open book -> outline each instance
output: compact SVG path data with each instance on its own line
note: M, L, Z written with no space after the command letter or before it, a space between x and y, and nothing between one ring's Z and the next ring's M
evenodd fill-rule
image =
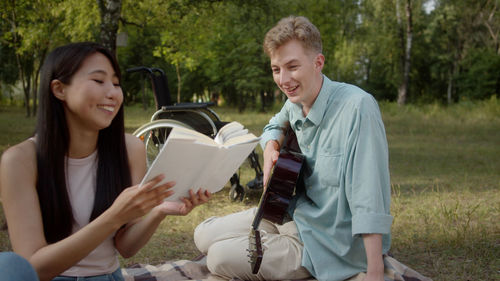
M166 176L162 182L175 181L176 185L169 190L174 190L174 194L167 198L168 201L180 201L180 197L189 197L189 188L196 192L200 188L214 193L221 190L256 146L260 139L250 132L237 122L231 122L221 128L214 139L191 129L179 128L173 128L160 152L150 167L142 181L141 185L162 173Z

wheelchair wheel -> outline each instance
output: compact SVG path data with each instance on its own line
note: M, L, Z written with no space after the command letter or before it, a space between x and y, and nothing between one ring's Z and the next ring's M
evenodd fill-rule
M133 134L144 142L146 150L146 158L148 169L160 151L168 137L172 129L176 127L184 128L193 129L192 127L176 120L168 119L160 119L145 124L138 128Z

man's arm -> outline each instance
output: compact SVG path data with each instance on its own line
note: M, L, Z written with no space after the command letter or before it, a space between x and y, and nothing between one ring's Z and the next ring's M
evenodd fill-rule
M364 281L372 280L376 280L383 281L384 279L384 268L382 252L382 234L364 234L362 235L367 257L367 274Z
M277 140L269 140L266 144L263 154L263 184L264 188L266 187L268 179L269 179L272 168L278 159L279 155L280 145Z
M361 100L357 114L353 120L354 128L350 136L353 144L348 151L347 156L352 168L346 170L346 177L349 188L346 187L346 194L352 214L352 235L362 235L367 259L367 275L364 280L383 280L384 269L383 260L383 235L389 235L393 217L390 214L390 181L388 159L388 149L384 126L375 100L368 96Z
M263 186L265 187L270 175L272 168L276 162L279 156L280 144L283 139L283 130L289 123L289 117L287 103L288 105L289 101L287 101L279 113L276 114L263 129L263 133L261 136L261 141L260 143L263 150L263 157L264 161L263 166Z

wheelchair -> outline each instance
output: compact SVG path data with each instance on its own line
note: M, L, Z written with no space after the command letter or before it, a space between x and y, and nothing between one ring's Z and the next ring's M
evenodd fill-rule
M219 116L209 107L216 104L212 102L204 103L173 103L170 97L170 92L168 88L168 79L162 69L142 66L126 69L127 73L133 73L138 72L147 74L150 78L156 106L156 111L152 116L150 122L144 124L135 130L133 134L144 142L146 149L146 158L148 167L150 166L163 146L173 128L178 127L191 129L213 138L215 137L219 129L228 123L221 120ZM235 173L230 179L231 186L229 196L232 201L242 201L246 194L251 190L262 189L262 184L263 173L259 161L258 156L254 149L247 158L251 167L255 172L255 178L250 181L243 187L240 183L239 173Z

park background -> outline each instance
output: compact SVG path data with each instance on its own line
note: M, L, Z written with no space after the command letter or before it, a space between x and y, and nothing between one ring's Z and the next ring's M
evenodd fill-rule
M324 73L334 80L356 84L374 95L381 108L389 142L392 198L391 211L394 217L392 254L399 260L435 280L499 280L500 273L500 105L496 97L500 91L499 0L340 0L336 1L288 0L279 1L265 0L151 0L147 1L105 0L1 0L0 7L0 151L32 135L37 107L37 90L40 67L47 52L60 45L77 41L98 41L115 51L123 72L122 85L125 95L126 128L129 133L148 121L154 111L154 100L147 76L136 73L126 73L126 69L138 66L158 67L166 72L173 102L214 101L217 105L212 108L226 121L237 120L257 134L285 100L272 81L268 58L261 52L264 33L281 18L292 14L307 16L320 30L326 59ZM213 201L195 210L187 217L169 217L162 224L148 245L133 258L121 261L124 266L136 263L156 264L169 260L194 258L197 254L192 239L193 228L205 218L241 210L257 204L259 195L250 193L240 202L230 201L227 188L214 195ZM239 171L243 184L254 176L247 163ZM0 251L11 250L5 229L0 232Z

